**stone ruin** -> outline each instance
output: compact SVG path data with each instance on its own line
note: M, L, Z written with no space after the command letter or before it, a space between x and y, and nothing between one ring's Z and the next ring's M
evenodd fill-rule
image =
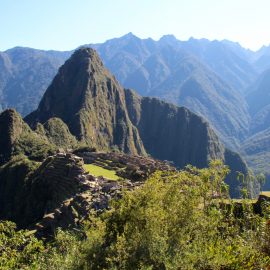
M47 237L54 234L56 228L60 227L66 229L80 228L83 221L87 218L90 211L93 210L101 212L109 208L109 201L113 198L120 198L123 190L131 190L143 184L143 181L131 181L127 179L118 181L109 180L102 177L95 177L84 171L83 167L84 159L73 154L61 152L46 159L39 168L36 173L41 182L43 180L43 188L48 190L50 194L49 201L45 203L51 207L47 207L44 216L35 225L30 228L35 231L37 236L42 237Z
M83 158L84 162L87 164L94 164L103 168L111 170L115 170L117 175L121 178L126 179L133 181L141 181L147 178L153 173L158 170L159 171L166 171L177 170L168 162L162 161L148 157L130 155L122 153L111 152L105 153L107 152L85 152L83 153L79 153L78 155Z

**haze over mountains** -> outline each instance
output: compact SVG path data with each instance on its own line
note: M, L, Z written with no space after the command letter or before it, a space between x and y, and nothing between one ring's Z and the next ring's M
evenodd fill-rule
M261 146L262 142L268 139L270 124L268 113L268 107L269 103L267 98L270 88L269 76L270 60L270 47L263 47L256 52L243 48L237 43L225 40L221 41L211 41L204 39L191 39L187 41L181 41L170 35L164 36L158 42L151 39L141 39L130 33L122 37L109 40L101 44L90 44L85 46L95 48L98 52L105 65L116 77L125 88L135 89L140 95L158 97L178 105L184 106L205 118L215 130L225 144L230 148L242 152L249 161L250 152L255 159L259 148L268 153L268 149ZM70 56L72 52L42 51L26 48L14 48L0 54L0 101L2 109L14 107L25 116L36 108L45 90L49 85L61 64ZM261 145L254 148L253 143L257 133L259 137L266 139L255 141ZM251 152L246 148L251 146L253 147ZM262 136L265 129L266 133Z
M17 47L0 53L0 108L1 110L12 107L24 115L27 114L35 109L46 89L55 75L59 67L69 56L71 52L44 51L27 48Z

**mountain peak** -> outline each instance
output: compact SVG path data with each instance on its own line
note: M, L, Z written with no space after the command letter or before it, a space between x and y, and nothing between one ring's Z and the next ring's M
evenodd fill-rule
M162 40L170 41L174 41L178 39L172 34L166 34L168 35L164 35L160 38L160 42Z
M125 97L124 90L116 80L114 76L106 69L96 51L90 48L81 48L74 52L70 59L60 68L58 73L50 86L47 90L40 103L38 109L25 118L28 123L33 127L39 122L43 124L51 118L54 117L60 118L68 127L71 133L80 140L94 147L104 149L108 149L116 145L122 151L137 154L145 154L144 150L136 129L130 122L125 104Z
M78 49L73 53L72 57L80 57L93 59L95 58L99 58L99 57L95 49L87 47L82 47Z
M70 59L68 60L64 66L69 63L69 62L73 64L76 63L80 64L80 65L84 63L92 63L92 67L94 65L98 65L103 67L103 64L98 54L95 49L87 47L84 47L77 49L72 55Z
M180 44L180 42L174 35L170 34L166 35L164 35L160 38L158 42L161 44L166 46L167 45L175 45Z
M126 39L130 40L139 39L138 37L131 32L130 32L126 34L121 37L121 39Z

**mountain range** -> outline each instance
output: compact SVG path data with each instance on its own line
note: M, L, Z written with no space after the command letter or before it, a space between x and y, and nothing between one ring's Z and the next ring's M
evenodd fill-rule
M269 87L267 72L270 47L264 47L256 52L243 48L237 43L226 40L220 41L210 41L206 39L196 39L192 38L187 41L179 41L172 35L167 35L156 41L150 38L146 39L141 39L130 33L122 37L112 39L100 44L88 44L81 47L91 47L97 50L106 67L113 73L118 81L126 88L133 88L142 96L149 96L156 97L187 108L206 119L226 146L243 154L254 170L258 169L251 160L254 156L250 158L245 145L252 145L257 133L260 138L262 133L265 129L267 135L269 117L267 109L268 102L264 95ZM43 94L57 72L57 70L73 52L41 51L33 49L16 47L16 48L0 53L0 101L2 109L13 107L25 116L36 108ZM134 136L134 124L125 132ZM127 148L134 147L125 142ZM268 168L264 165L264 172L268 172ZM71 130L79 128L72 125ZM106 135L113 131L104 131ZM79 131L83 134L90 131ZM45 104L44 97L41 103ZM81 119L84 117L76 115ZM145 151L141 149L138 153ZM269 149L264 149L267 153ZM106 106L102 109L106 110Z
M116 79L103 64L96 51L90 48L84 48L75 51L72 55L59 70L51 84L46 91L37 109L24 118L24 121L15 110L6 110L0 116L0 138L2 163L6 163L17 155L26 155L30 160L39 161L45 159L41 154L47 156L56 151L57 147L61 146L61 142L66 148L81 144L87 145L100 151L108 151L112 149L134 155L151 156L157 159L171 161L177 168L184 168L188 163L201 168L206 167L211 159L220 159L231 168L231 172L226 181L230 186L231 196L239 196L238 184L236 180L238 171L248 175L248 168L240 156L224 147L215 132L205 120L184 107L179 107L156 98L139 96L135 91L123 88Z

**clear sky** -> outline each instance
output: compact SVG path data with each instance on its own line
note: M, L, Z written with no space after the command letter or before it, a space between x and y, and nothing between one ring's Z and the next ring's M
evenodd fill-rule
M239 42L242 46L254 49L270 44L270 0L94 0L0 0L0 51L16 46L26 46L41 49L69 50L83 44L102 42L108 39L121 36L131 31L140 38L151 37L158 40L163 34L173 34L179 39L186 41L189 37L215 39L221 40L226 39Z

